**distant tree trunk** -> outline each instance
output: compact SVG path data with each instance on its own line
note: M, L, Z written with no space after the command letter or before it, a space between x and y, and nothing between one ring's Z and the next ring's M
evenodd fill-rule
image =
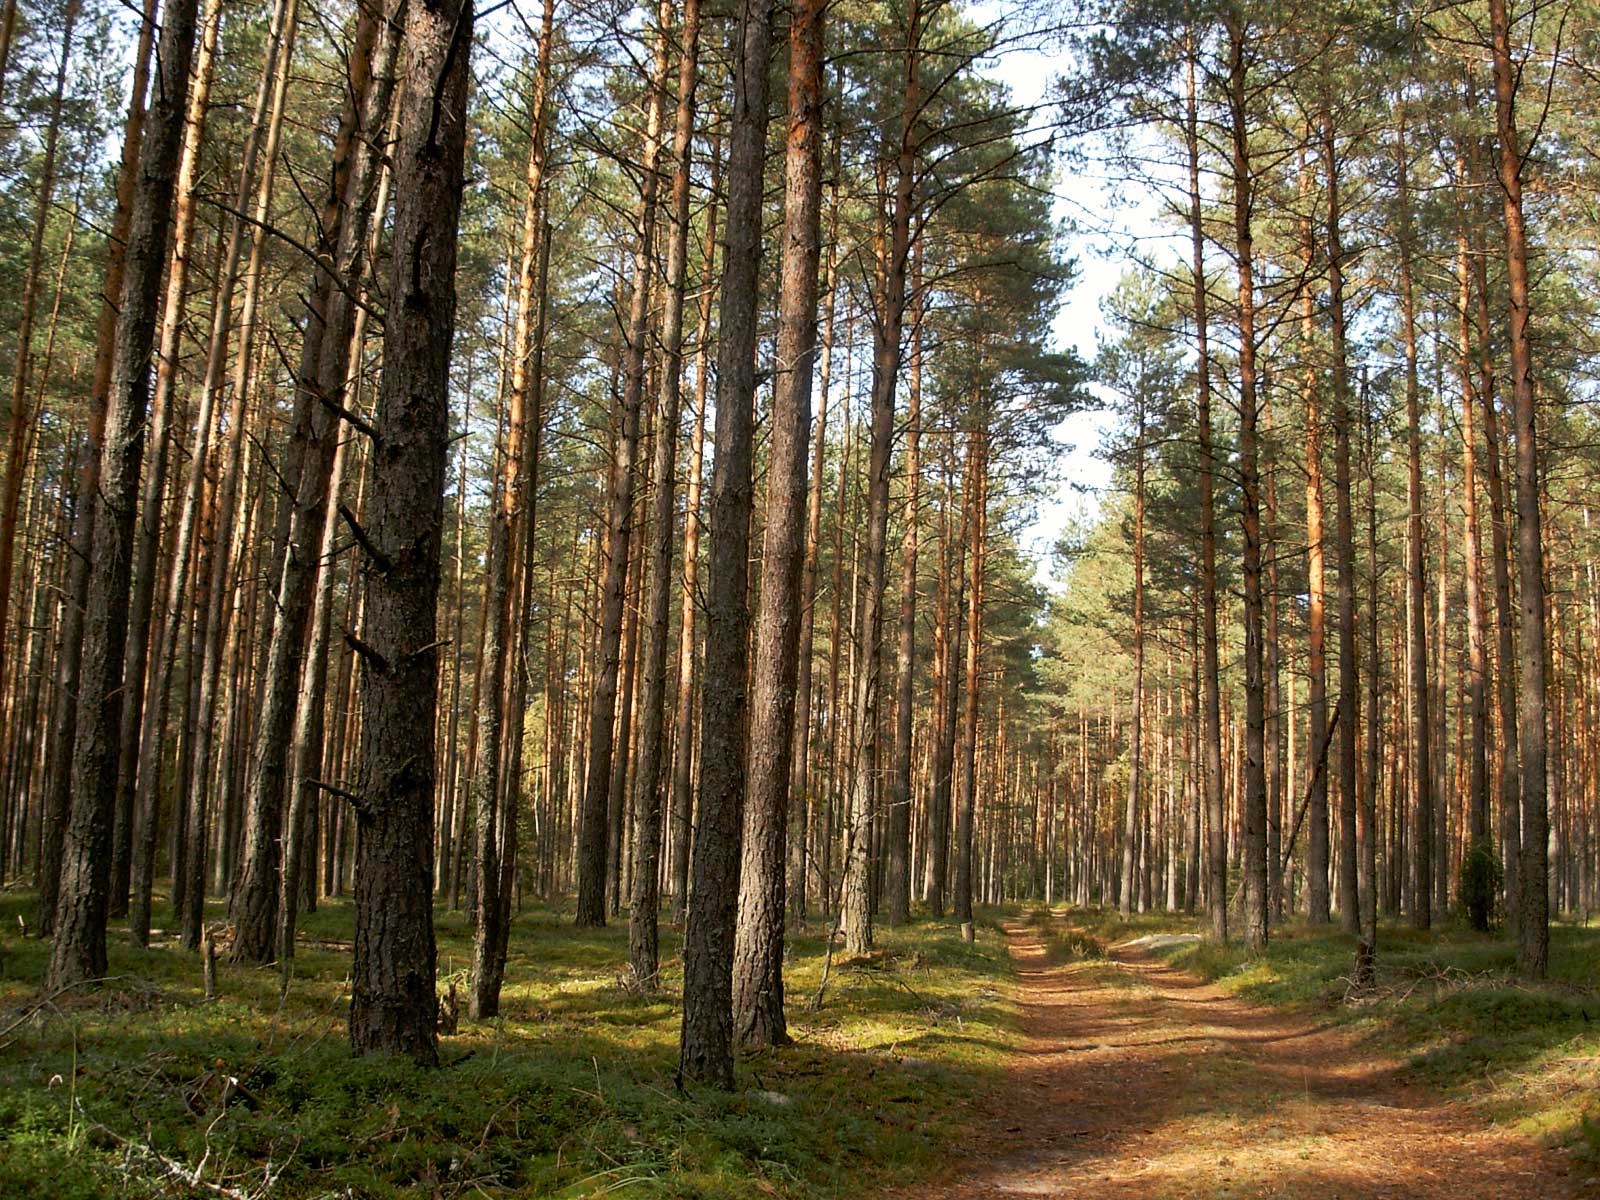
M173 0L164 13L158 56L162 87L157 89L145 134L125 256L122 302L117 325L90 551L71 776L71 806L62 861L59 896L46 989L56 990L106 975L106 933L124 662L133 534L161 282L183 133L197 18L197 0Z
M966 539L961 523L952 521L951 507L954 501L954 469L956 433L953 428L947 432L941 524L940 575L934 631L938 685L929 809L927 900L933 917L944 918L949 866L951 811L958 712L962 593Z
M627 341L616 443L607 507L607 555L602 586L597 669L590 711L588 769L584 787L577 875L578 888L576 924L594 927L605 925L610 801L615 750L614 735L623 652L622 640L635 504L635 480L649 323L665 84L669 61L666 29L658 29L642 144L639 239L634 252Z
M1144 544L1145 522L1145 460L1144 456L1145 412L1144 380L1141 376L1137 386L1134 482L1133 609L1133 650L1134 668L1129 739L1129 774L1123 846L1120 912L1125 920L1133 912L1136 847L1143 763L1144 699Z
M1312 357L1316 337L1315 324L1316 295L1309 284L1301 293L1301 338L1305 360L1301 389L1303 398L1308 599L1307 618L1307 695L1308 759L1307 763L1308 865L1321 863L1320 873L1312 866L1308 874L1308 894L1311 920L1324 923L1330 918L1327 881L1328 785L1325 765L1329 732L1327 715L1326 618L1326 534L1323 493L1323 414L1320 407L1321 373ZM1312 171L1302 157L1301 200L1306 213L1300 230L1303 267L1311 279L1315 255L1315 233L1309 205Z
M885 837L884 882L886 917L891 927L905 924L910 918L913 706L915 693L917 576L919 539L921 465L920 458L922 379L922 294L920 245L913 258L911 291L914 298L909 372L902 543L898 642L896 657L896 688L895 725Z
M1469 744L1467 770L1469 848L1485 846L1489 837L1487 653L1481 555L1481 534L1477 500L1478 491L1476 405L1472 337L1472 272L1467 217L1462 211L1457 247L1458 321L1458 361L1461 391L1461 452L1464 518L1462 535L1465 598L1468 620L1468 706ZM1464 184L1468 177L1464 157L1458 157L1456 164L1457 176Z
M1540 468L1529 327L1530 311L1528 248L1523 211L1521 174L1523 162L1514 110L1520 69L1512 60L1506 0L1489 0L1498 141L1500 146L1499 171L1505 225L1509 291L1509 339L1516 452L1520 629L1519 658L1522 846L1519 876L1520 894L1517 935L1518 972L1526 978L1543 978L1548 971L1548 894L1547 681L1546 611L1540 500Z
M1380 783L1380 658L1378 612L1378 552L1376 480L1376 451L1372 411L1364 379L1361 391L1361 409L1364 426L1367 493L1367 649L1365 734L1366 768L1360 818L1359 855L1359 882L1361 913L1361 937L1369 953L1358 961L1357 985L1370 984L1377 944L1378 893L1377 846L1381 836L1377 800ZM1367 979L1358 977L1363 964L1369 974Z
M803 917L807 910L812 845L809 837L813 813L811 760L815 614L828 412L838 287L838 232L840 212L838 180L841 136L836 122L833 137L827 260L822 294L821 345L818 379L818 409L814 436L805 551L801 589L801 620L797 658L792 798L798 803L792 849L793 865L788 897L795 912Z
M157 374L151 409L149 456L140 498L123 687L131 702L124 704L119 738L118 796L114 831L111 916L130 915L130 939L141 948L148 941L150 868L144 838L154 833L153 799L159 779L140 780L145 738L160 743L159 727L165 720L172 664L162 650L174 638L180 610L168 608L156 619L154 604L160 570L167 470L175 403L173 399L184 332L197 203L196 191L220 18L220 4L209 3L201 20L179 177L176 183L174 228L164 310L157 351ZM149 673L153 632L157 672ZM141 801L142 793L151 797L150 812Z
M1357 745L1359 697L1353 512L1351 496L1351 412L1344 289L1343 218L1338 156L1332 119L1324 113L1322 143L1327 177L1329 285L1329 308L1335 431L1336 551L1339 574L1339 672L1340 770L1338 896L1341 928L1356 933L1359 923L1357 864ZM1324 895L1322 916L1326 920L1326 853L1320 870L1313 869L1313 879L1320 882Z
M1238 269L1240 434L1240 470L1242 505L1246 720L1245 727L1244 854L1246 935L1253 949L1265 946L1268 936L1268 881L1266 857L1266 794L1264 768L1264 701L1257 378L1252 212L1254 184L1247 125L1246 31L1240 17L1226 18L1229 57L1228 98L1232 151L1233 219Z
M233 323L233 294L241 276L240 267L246 236L251 246L238 325L240 335L226 420L226 455L216 487L215 528L208 559L199 568L206 578L206 604L201 608L197 651L190 670L197 676L196 704L192 724L184 838L180 872L182 892L174 898L185 948L199 949L206 897L214 752L224 723L218 709L226 709L220 697L233 608L229 566L234 562L235 523L246 440L244 432L254 377L251 346L261 279L261 258L276 155L283 117L289 64L283 51L291 50L297 7L293 0L279 0L272 15L269 44L240 169L235 214L230 221L225 259L207 345L202 392L218 399L225 385ZM267 163L258 180L257 167L264 148ZM244 214L253 211L256 221L248 224ZM265 934L270 947L272 929Z
M981 426L980 404L974 403L969 411L970 428L968 439L965 497L967 512L964 529L968 561L964 699L959 750L960 790L956 822L953 906L965 940L972 939L974 875L974 821L977 787L981 665L986 554L988 465L986 431Z
M323 525L316 561L320 564L309 622L307 651L295 708L289 781L289 804L278 905L277 954L285 961L293 957L303 858L314 857L315 837L306 845L307 825L320 796L319 774L324 757L324 719L336 572L337 539L344 522L338 512L354 431L329 431L338 439L321 513ZM356 311L340 402L353 412L358 406L367 311L364 306ZM370 280L378 253L378 235L388 208L391 176L385 163L371 208L364 272L350 279L351 286ZM391 28L378 64L386 79L394 70L394 53L388 45L398 40ZM314 898L314 870L309 874ZM377 119L381 114L373 111L368 119ZM352 202L365 203L358 193Z
M1433 818L1430 706L1428 670L1425 566L1415 303L1412 290L1410 202L1404 104L1396 102L1396 143L1399 275L1407 421L1408 503L1407 569L1408 581L1408 673L1410 684L1409 734L1411 758L1408 775L1414 829L1411 862L1414 873L1412 923L1423 930L1432 924Z
M653 502L649 535L648 594L643 618L646 631L638 760L635 779L636 847L629 924L630 962L634 977L643 987L655 987L659 970L658 912L661 841L661 769L666 750L664 722L670 628L673 535L675 531L674 483L680 426L683 353L683 310L686 287L700 16L700 0L685 0L679 36L678 99L673 138L674 168L664 310L661 320L662 359L660 369L652 479ZM678 697L684 712L692 709L691 694ZM679 742L679 753L687 755L688 737Z
M404 101L392 163L396 202L383 368L374 420L380 437L366 509L369 550L359 646L362 694L356 853L356 916L349 1027L353 1052L401 1052L430 1067L437 1063L434 935L432 921L432 807L435 788L435 706L439 648L435 636L445 478L449 452L448 378L456 310L455 281L473 25L470 0L458 6L407 5Z
M686 917L689 893L692 817L695 790L693 785L696 660L695 632L699 605L698 578L704 441L707 403L709 353L713 290L710 283L715 267L717 240L717 201L720 194L721 141L714 135L710 155L710 196L707 204L703 248L703 281L696 338L695 415L686 483L685 518L677 674L677 688L672 789L672 819L673 921L680 922Z
M818 272L821 253L820 210L825 0L800 0L794 10L790 32L782 269L776 351L778 367L771 410L765 529L753 659L748 790L734 962L733 1008L735 1041L746 1048L787 1044L783 982L787 810L792 768L794 711L807 497L807 458L813 372L817 346Z
M538 420L530 421L527 411L531 388L527 373L540 248L545 126L551 50L551 0L546 0L530 112L531 140L526 172L507 403L505 452L497 506L492 515L484 568L486 584L480 656L484 673L478 699L476 750L471 789L476 887L473 910L473 959L468 1011L474 1021L497 1016L505 962L503 949L509 898L501 894L500 877L510 864L501 861L501 847L516 823L509 801L517 786L514 758L511 772L502 771L507 722L520 723L520 710L507 704L507 677L513 666L517 528L530 540L535 532L528 522L531 475L536 467L530 441Z
M1199 152L1195 40L1192 26L1186 33L1186 137L1189 178L1190 222L1196 346L1197 419L1201 464L1201 671L1201 778L1208 831L1208 900L1213 938L1219 942L1227 941L1227 852L1222 785L1222 771L1217 600L1215 491L1216 459L1212 433L1210 365Z
M755 369L763 180L767 127L767 80L773 15L772 0L744 0L741 12L728 161L727 214L717 356L716 446L712 504L710 569L707 589L706 678L716 683L703 691L701 728L700 783L692 865L693 885L684 946L684 1001L679 1076L728 1089L733 1083L732 973L745 784L747 585L752 483Z
M14 557L27 448L32 444L30 434L36 416L30 396L33 359L33 337L42 272L45 264L44 241L52 210L64 95L76 24L82 0L67 0L62 17L63 25L37 183L29 253L19 304L16 350L13 370L4 490L0 494L0 679L4 678ZM0 704L0 743L4 740L10 708ZM9 6L0 24L15 18L15 6Z
M852 698L851 756L842 924L847 950L860 954L872 948L872 871L870 827L874 820L873 792L879 764L879 732L880 676L889 497L889 470L894 434L895 398L902 357L901 345L907 297L907 272L911 241L917 153L916 124L922 103L920 77L921 0L911 0L906 17L906 38L901 115L887 253L875 322L868 469L866 481L866 525L862 574L860 662Z

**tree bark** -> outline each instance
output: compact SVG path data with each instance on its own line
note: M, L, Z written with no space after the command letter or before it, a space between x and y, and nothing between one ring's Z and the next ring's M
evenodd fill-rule
M743 0L735 74L728 167L727 213L717 355L716 446L712 502L710 567L707 591L706 678L715 684L705 689L702 704L699 796L692 864L693 885L684 946L684 999L679 1076L727 1089L733 1085L732 973L745 784L747 585L752 483L754 406L763 178L767 128L767 80L773 13L772 0Z
M1518 668L1521 698L1518 721L1521 762L1521 837L1517 941L1517 969L1525 978L1544 978L1548 969L1549 890L1548 886L1547 681L1546 610L1540 494L1540 465L1529 331L1530 305L1527 237L1523 211L1521 174L1523 163L1515 106L1520 67L1512 61L1507 0L1489 0L1499 157L1509 291L1509 345L1512 373L1512 402L1515 437L1519 627Z
M46 989L55 990L105 976L112 829L116 799L117 738L119 731L133 533L161 283L184 126L197 19L197 0L173 0L165 12L158 52L158 86L145 131L125 257L122 302L115 338L89 560L71 776L71 803Z
M438 648L435 631L445 475L448 463L448 379L456 309L455 282L473 22L470 0L458 5L408 5L405 36L405 99L393 161L396 202L384 359L375 422L379 435L367 506L369 552L360 639L362 710L356 846L356 925L349 1028L353 1052L401 1052L428 1066L437 1064L434 936L432 922L432 817Z
M735 1041L745 1049L789 1042L784 1014L783 965L788 809L794 746L793 731L807 496L807 462L813 376L817 347L818 274L821 252L820 208L825 0L801 0L794 8L790 30L784 213L776 377L771 411L765 529L753 659L748 790L734 962L733 1008Z
M650 79L642 147L639 240L635 248L622 395L619 404L615 461L612 465L607 510L607 555L602 590L597 669L590 711L588 772L585 780L577 874L578 887L576 924L595 928L605 924L610 800L615 751L614 743L625 606L634 516L635 479L649 322L664 94L669 60L666 29L657 31L655 58Z

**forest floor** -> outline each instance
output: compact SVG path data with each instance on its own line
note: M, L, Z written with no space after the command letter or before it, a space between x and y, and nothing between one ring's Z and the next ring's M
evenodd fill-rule
M0 894L0 1200L223 1197L229 1200L651 1197L669 1200L1070 1197L1594 1197L1583 1181L1600 1141L1600 929L1554 928L1551 983L1534 989L1513 983L1504 939L1459 930L1382 932L1379 999L1355 1005L1344 995L1351 943L1330 930L1282 929L1265 955L1197 940L1194 919L986 910L969 945L951 924L921 918L904 929L881 928L871 956L835 956L819 1005L827 926L792 924L785 958L788 1022L797 1044L740 1058L734 1092L675 1086L682 946L664 923L662 988L642 993L628 981L626 919L597 930L573 928L570 912L531 904L515 920L499 1018L445 1024L437 1072L381 1056L352 1060L345 1039L352 908L332 900L304 918L292 973L219 961L216 997L205 997L199 959L162 931L144 952L112 930L110 975L99 988L41 994L48 945L19 931L35 907L27 891ZM460 912L438 912L439 989L463 995L472 937Z
M1190 923L1150 917L1129 929L1111 917L1070 914L1089 928L1037 913L1005 926L1018 973L1026 1046L1016 1055L1004 1086L986 1096L982 1154L938 1189L904 1193L937 1200L1019 1197L1383 1197L1518 1198L1600 1196L1573 1144L1592 1137L1600 1062L1589 1022L1595 992L1570 982L1524 990L1487 971L1473 974L1449 960L1498 953L1490 941L1464 931L1399 942L1380 976L1380 996L1361 1007L1346 1000L1347 983L1330 974L1349 954L1338 934L1297 932L1263 957L1199 942ZM1593 952L1593 931L1567 931L1556 947ZM1168 960L1188 960L1219 984ZM1241 993L1270 997L1271 1004L1240 998Z
M643 993L627 977L627 915L600 929L575 929L569 912L531 904L515 920L499 1019L469 1022L464 1000L471 927L459 912L436 912L439 988L462 996L460 1020L441 1031L439 1071L379 1056L352 1060L345 1037L352 907L335 899L305 917L288 985L276 969L218 963L217 997L205 999L199 957L159 930L149 951L131 949L120 926L110 931L110 976L101 987L52 996L39 993L49 945L17 931L34 917L31 893L0 891L0 1200L373 1198L619 1198L848 1200L935 1176L947 1167L949 1147L969 1143L974 1098L999 1085L1023 1038L1001 913L986 913L970 946L948 922L879 930L877 951L855 959L836 954L820 1004L826 925L791 923L785 970L792 1046L740 1058L735 1092L676 1086L681 984L681 935L662 919L663 986ZM214 904L207 918L224 926L223 906Z

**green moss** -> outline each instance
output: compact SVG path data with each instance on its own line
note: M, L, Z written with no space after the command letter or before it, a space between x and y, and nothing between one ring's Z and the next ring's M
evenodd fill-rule
M111 982L98 993L65 996L0 1039L0 1195L157 1196L174 1186L156 1155L187 1171L204 1160L207 1180L257 1188L270 1168L277 1196L449 1194L660 1197L849 1196L867 1181L906 1183L937 1172L964 1131L973 1094L996 1086L1020 1037L1008 953L996 927L982 923L971 946L952 927L927 921L879 933L880 950L866 960L836 958L821 1008L809 1008L823 973L824 939L817 925L794 931L785 968L793 1046L742 1059L734 1094L675 1086L681 968L678 937L663 927L663 990L644 996L623 985L627 929L576 930L564 913L533 907L515 921L499 1020L462 1026L441 1044L442 1069L423 1072L406 1060L349 1057L344 1029L351 909L333 901L307 917L287 993L276 970L219 966L221 999L204 1003L198 959L161 937L150 951L134 951L113 934ZM0 956L0 1027L10 1024L36 994L46 961L42 944L12 937ZM443 913L437 919L441 989L464 981L471 934L460 914ZM0 899L0 929L13 930L32 898L14 893Z

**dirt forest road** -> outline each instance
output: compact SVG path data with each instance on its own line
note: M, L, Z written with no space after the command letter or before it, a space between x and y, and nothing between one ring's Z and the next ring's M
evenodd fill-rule
M1019 1197L1124 1198L1207 1197L1367 1198L1371 1197L1529 1200L1600 1195L1570 1177L1561 1157L1484 1123L1482 1116L1405 1081L1400 1062L1365 1048L1351 1032L1240 1001L1132 946L1113 948L1109 960L1052 964L1038 934L1018 924L1007 931L1019 972L1028 1043L1006 1084L985 1102L975 1154L956 1163L948 1181L915 1194L935 1200L998 1200Z

